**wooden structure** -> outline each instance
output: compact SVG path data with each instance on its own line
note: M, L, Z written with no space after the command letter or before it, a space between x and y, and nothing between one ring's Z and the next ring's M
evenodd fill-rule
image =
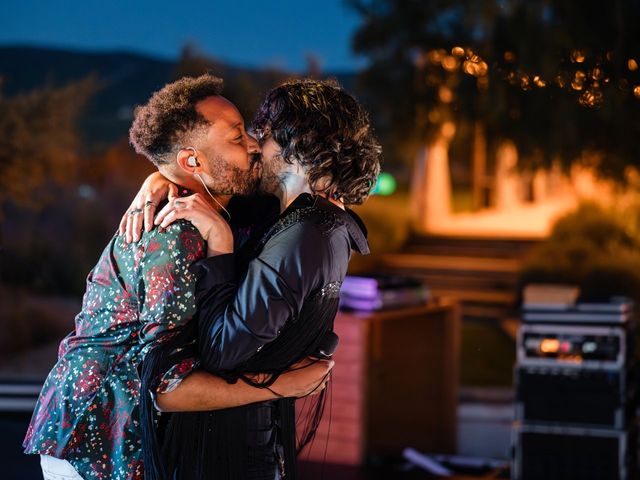
M399 455L406 446L427 452L455 453L460 324L458 305L453 301L442 299L424 306L373 313L352 313L340 312L336 318L335 329L340 338L340 344L334 357L336 361L332 376L331 390L317 435L312 445L301 453L300 460L340 464L361 465L371 456ZM305 399L297 401L298 412L304 409Z

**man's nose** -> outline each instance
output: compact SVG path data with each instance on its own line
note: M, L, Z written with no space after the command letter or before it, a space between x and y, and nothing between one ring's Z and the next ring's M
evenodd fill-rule
M261 153L261 150L259 145L256 139L252 136L248 134L247 135L248 139L247 144L247 152L250 154L254 154Z

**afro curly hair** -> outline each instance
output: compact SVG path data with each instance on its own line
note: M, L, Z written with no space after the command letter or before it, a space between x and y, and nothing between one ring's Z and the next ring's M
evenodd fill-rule
M172 156L180 147L180 143L185 140L187 135L200 127L210 124L196 109L197 103L211 96L220 95L223 88L223 80L213 75L206 74L196 77L184 77L172 83L168 84L152 95L147 104L136 108L134 114L134 120L129 132L129 139L136 152L144 156L157 166L169 164L172 160Z

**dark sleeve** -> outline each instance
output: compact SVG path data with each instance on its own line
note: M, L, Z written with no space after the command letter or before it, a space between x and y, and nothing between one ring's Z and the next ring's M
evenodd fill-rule
M246 275L237 281L233 255L223 255L202 260L198 265L201 274L196 291L196 300L199 310L199 349L201 365L209 371L231 369L249 358L263 345L274 339L286 322L299 314L305 297L316 288L328 282L333 258L331 239L322 235L317 226L309 222L294 225L271 239L258 257L250 262Z

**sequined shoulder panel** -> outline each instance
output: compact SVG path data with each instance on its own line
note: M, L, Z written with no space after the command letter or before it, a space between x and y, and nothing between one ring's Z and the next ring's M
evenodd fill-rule
M314 205L312 206L296 209L281 218L269 229L260 242L261 248L274 236L282 232L292 226L308 219L314 219L323 236L329 236L335 229L344 224L343 220L335 213L317 207Z

